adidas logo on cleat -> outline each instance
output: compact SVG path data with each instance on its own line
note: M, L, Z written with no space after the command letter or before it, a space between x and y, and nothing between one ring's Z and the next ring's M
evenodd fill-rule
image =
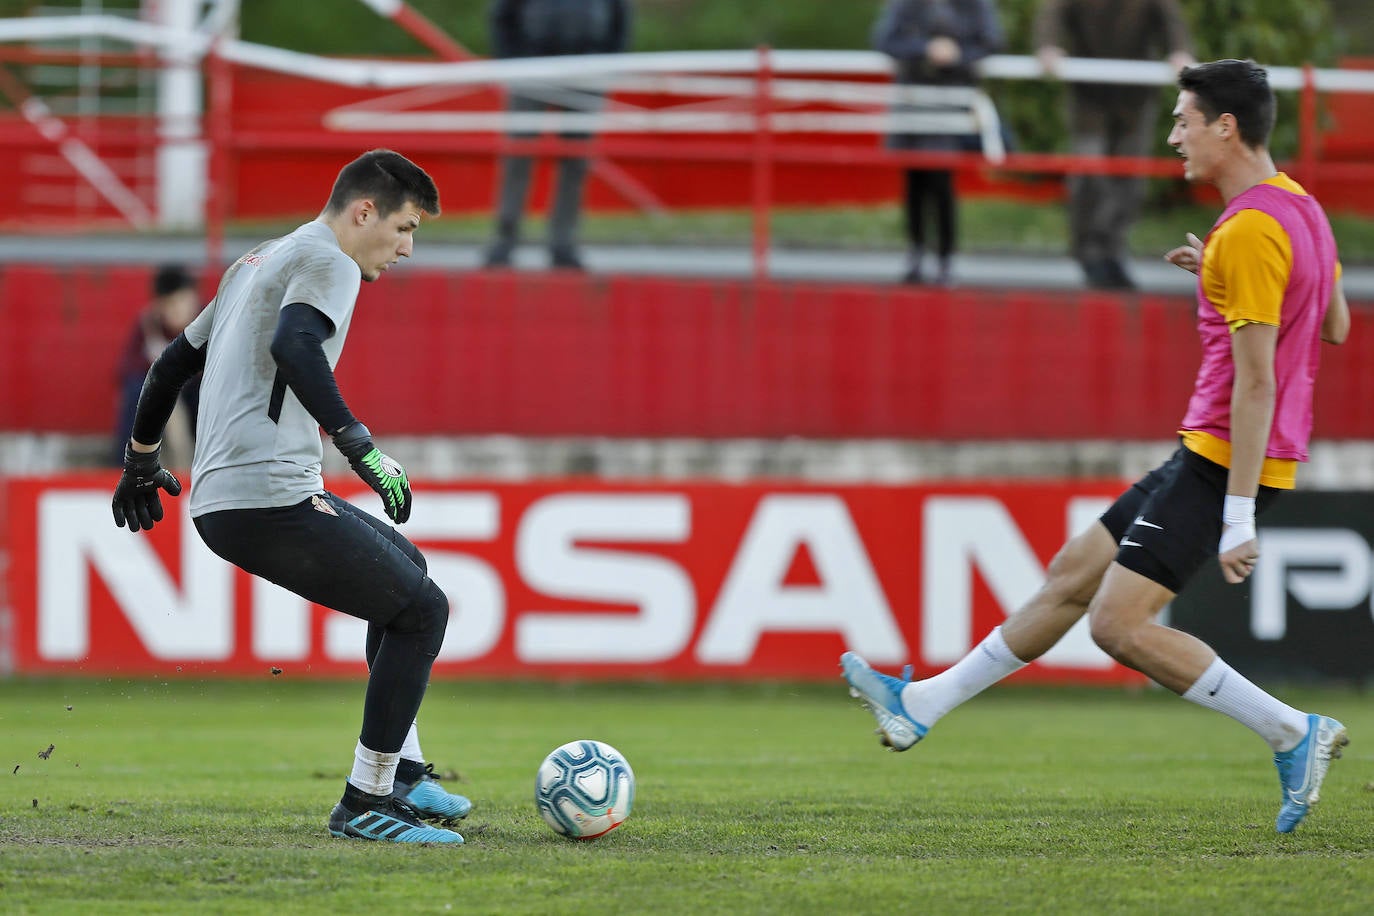
M329 833L336 838L343 838L405 843L463 844L463 837L455 831L424 825L405 804L390 800L384 806L355 813L340 803L331 812L328 824Z

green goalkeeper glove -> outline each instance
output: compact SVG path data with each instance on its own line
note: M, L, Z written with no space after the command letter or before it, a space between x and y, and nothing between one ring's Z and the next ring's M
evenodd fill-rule
M162 520L164 516L159 490L164 489L172 496L178 496L182 490L181 484L170 472L162 468L159 461L160 447L150 452L135 452L130 445L126 445L123 472L114 492L112 503L113 516L117 526L126 527L132 532L152 529L155 523Z
M402 523L407 521L411 513L412 495L407 476L401 465L375 447L369 430L360 422L355 422L332 437L334 444L347 459L355 472L381 497L386 514L393 522Z

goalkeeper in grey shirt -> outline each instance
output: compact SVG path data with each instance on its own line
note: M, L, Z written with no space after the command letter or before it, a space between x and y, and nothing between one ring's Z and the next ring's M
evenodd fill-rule
M163 519L160 489L176 497L182 486L158 461L161 434L183 384L203 369L190 512L201 538L219 557L316 603L369 621L366 651L369 675L353 769L327 827L333 836L399 842L463 843L458 832L425 824L421 818L450 822L468 814L470 802L443 789L424 762L414 724L449 617L449 600L429 576L422 553L393 527L326 491L321 477L322 427L359 476L380 496L387 516L398 524L410 518L412 495L404 469L374 446L370 431L352 415L332 374L345 341L361 280L372 281L413 249L413 235L423 218L440 213L437 187L427 173L397 152L373 149L341 169L322 214L288 235L259 245L226 270L213 301L157 358L145 379L113 504L114 521L136 533Z

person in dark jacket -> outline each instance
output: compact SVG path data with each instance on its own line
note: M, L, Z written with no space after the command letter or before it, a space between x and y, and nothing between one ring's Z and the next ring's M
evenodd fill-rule
M490 8L490 25L494 56L504 58L619 53L627 48L630 31L631 12L628 0L494 0ZM588 164L586 157L563 157L558 160L557 180L550 206L549 241L551 265L556 268L582 270L576 237ZM534 162L529 156L509 156L502 161L494 239L486 251L485 266L492 268L508 267L519 238L521 217L525 206ZM514 114L552 110L584 112L597 110L600 100L595 94L548 84L509 86L508 110ZM586 139L590 134L580 131L562 132L564 139ZM512 132L514 139L528 139L535 135L527 132Z
M895 59L897 82L904 85L946 86L972 86L976 83L975 63L1003 47L1003 35L992 0L888 0L872 30L873 47ZM951 280L951 259L957 238L956 207L953 172L942 169L910 169L905 171L904 216L910 248L905 283L926 283L923 265L927 238L925 225L928 207L934 209L937 268L934 280L943 286ZM954 152L965 148L966 136L923 132L893 134L889 142L894 149Z
M1041 65L1048 75L1055 76L1064 56L1111 59L1167 59L1176 71L1193 63L1189 30L1177 0L1044 0L1034 23L1034 42ZM1079 261L1089 287L1130 290L1135 285L1123 266L1127 236L1138 214L1145 184L1141 177L1077 174L1069 178L1069 211L1072 255ZM1142 157L1149 154L1154 141L1159 91L1155 86L1073 83L1068 86L1068 116L1071 152L1080 156Z
M118 403L111 456L116 467L122 465L125 447L132 430L137 402L148 370L157 356L197 315L201 306L195 277L181 264L166 264L156 269L151 282L152 299L134 320L118 363L116 373ZM183 389L164 433L163 459L170 468L190 467L199 388L198 379L192 378Z

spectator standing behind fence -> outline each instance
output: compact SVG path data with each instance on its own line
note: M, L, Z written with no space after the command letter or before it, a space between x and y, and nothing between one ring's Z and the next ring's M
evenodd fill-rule
M1004 38L991 0L888 0L872 30L872 46L895 60L897 83L904 85L955 87L975 85L975 62L1000 49ZM951 260L956 243L957 219L953 172L947 169L916 168L904 171L904 218L910 253L904 282L915 284L927 282L923 264L927 245L926 223L928 209L934 210L936 269L933 281L944 286L951 281ZM888 142L893 149L952 152L966 149L970 135L917 132L892 134ZM896 111L932 110L929 106L898 105Z
M152 280L152 298L136 318L125 343L116 371L117 394L118 400L111 461L116 465L122 465L125 446L131 434L137 402L149 367L166 346L179 335L198 313L200 304L195 278L180 264L168 264L157 269ZM192 453L199 382L192 380L184 388L166 429L163 449L166 465L176 468L189 467Z
M1177 0L1044 0L1035 18L1033 39L1039 61L1047 74L1056 77L1063 57L1118 59L1166 59L1177 71L1194 63L1188 26ZM1069 215L1072 255L1079 261L1089 286L1110 289L1135 288L1124 264L1128 232L1138 215L1144 188L1143 177L1077 174L1069 177ZM1154 142L1159 90L1153 86L1077 83L1068 85L1068 115L1071 152L1075 155L1137 157L1148 155Z
M617 53L624 51L628 43L631 13L628 0L494 0L489 13L494 56L501 58ZM556 268L583 270L577 243L577 231L589 162L586 158L566 156L558 159L557 180L552 192L548 230L551 265ZM495 234L483 261L488 268L508 267L519 239L520 225L532 175L533 159L527 156L508 156L501 163ZM599 109L601 100L595 92L551 84L514 84L509 87L508 111L515 114L556 110L588 113ZM585 140L591 135L585 131L563 131L560 136L569 140ZM513 131L512 139L531 139L533 132Z

